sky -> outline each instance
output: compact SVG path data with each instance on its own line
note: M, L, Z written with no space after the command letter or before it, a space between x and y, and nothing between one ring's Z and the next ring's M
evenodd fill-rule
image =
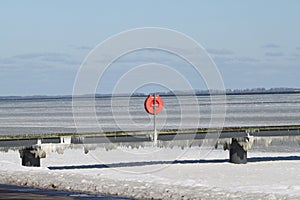
M109 37L123 31L130 29L145 27L162 27L182 32L195 40L204 47L215 63L221 74L226 89L239 89L263 87L267 88L280 87L300 87L300 28L299 24L300 16L300 1L294 0L269 0L235 1L231 0L223 1L210 0L204 1L115 1L79 1L73 0L33 1L1 0L0 8L0 96L19 95L71 95L76 75L82 63L92 49ZM101 83L111 87L99 87L99 93L110 93L113 82ZM207 89L200 85L192 85L196 89ZM135 56L129 56L133 66ZM106 78L110 79L109 73Z

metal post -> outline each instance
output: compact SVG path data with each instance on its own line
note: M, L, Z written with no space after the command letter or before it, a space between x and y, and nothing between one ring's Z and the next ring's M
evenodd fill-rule
M247 152L239 143L237 138L232 138L232 142L231 143L229 152L230 158L229 162L237 164L246 164L247 162Z
M34 153L34 151L38 151L37 150L31 147L29 148L27 148L19 150L20 156L20 157L22 160L22 166L35 167L40 167L40 157Z
M157 143L157 137L156 122L156 94L154 94L154 133L153 137L154 145L158 144Z

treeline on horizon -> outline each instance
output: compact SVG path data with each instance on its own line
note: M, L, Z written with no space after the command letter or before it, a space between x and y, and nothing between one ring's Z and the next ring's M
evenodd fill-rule
M225 92L220 90L205 90L185 91L176 91L162 92L158 92L156 93L163 96L182 95L203 95L222 94L230 95L245 94L267 94L286 93L300 93L300 88L272 88L268 89L264 88L250 88L245 89L226 89L226 91ZM134 93L134 94L130 96L146 96L149 94L141 93Z

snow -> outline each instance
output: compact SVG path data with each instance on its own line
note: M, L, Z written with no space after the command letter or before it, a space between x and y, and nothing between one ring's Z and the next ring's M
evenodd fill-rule
M300 199L300 152L297 145L294 152L274 151L269 151L256 148L248 152L249 163L240 165L228 163L228 152L221 149L212 149L208 147L195 147L183 149L176 147L172 148L164 148L148 147L136 149L121 147L107 152L103 147L92 150L85 154L83 149L66 149L64 154L50 153L46 158L41 160L43 167L24 167L20 165L19 151L0 152L0 183L22 185L33 187L61 190L118 195L125 197L144 199L227 199Z

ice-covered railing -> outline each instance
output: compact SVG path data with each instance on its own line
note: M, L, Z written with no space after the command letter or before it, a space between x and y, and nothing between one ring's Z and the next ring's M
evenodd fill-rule
M59 153L63 153L65 149L82 148L87 153L96 148L104 148L107 150L115 149L119 147L138 148L146 147L169 148L177 147L184 148L198 146L200 147L204 144L217 147L222 144L225 151L227 148L230 152L230 161L234 163L246 163L247 159L247 151L251 148L253 144L263 144L266 146L274 140L288 140L296 142L300 144L300 125L289 125L285 126L276 126L226 127L221 130L215 129L185 129L181 130L175 129L163 130L157 131L158 137L156 143L151 140L152 131L114 132L75 134L71 133L47 135L8 136L0 137L0 151L19 150L22 161L22 165L29 166L40 166L40 158L45 158L47 154L54 152ZM214 137L216 133L219 137Z

